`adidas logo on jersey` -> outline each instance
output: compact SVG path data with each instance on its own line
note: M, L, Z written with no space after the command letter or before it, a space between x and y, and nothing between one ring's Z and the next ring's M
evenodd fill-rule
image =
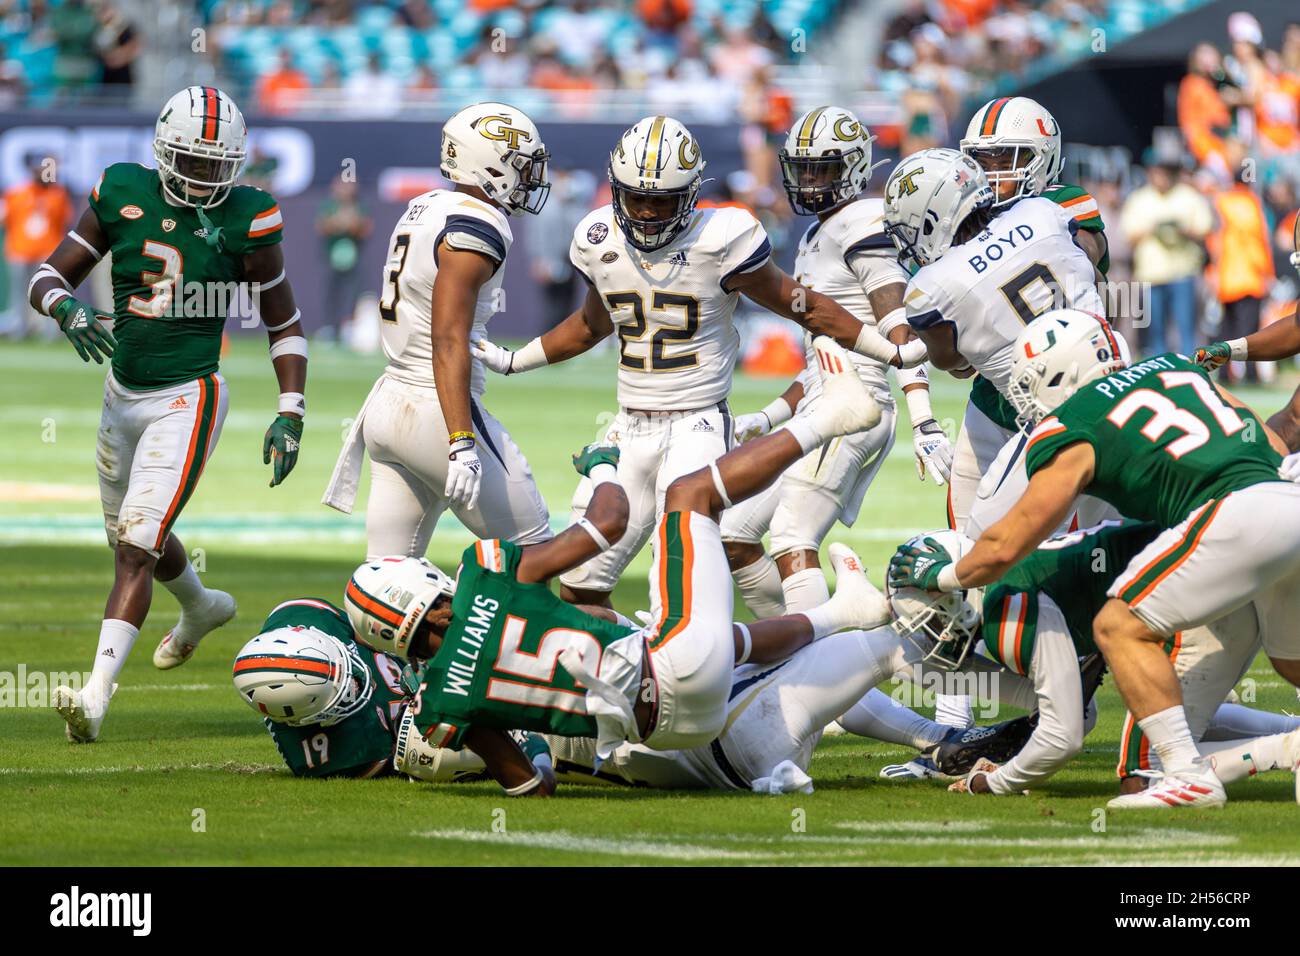
M167 407L171 410L184 409L189 407L188 403L183 395L178 397Z
M714 432L715 430L709 421L705 419L700 419L692 429L693 432Z
M678 250L669 260L669 264L685 266L689 264L685 250Z

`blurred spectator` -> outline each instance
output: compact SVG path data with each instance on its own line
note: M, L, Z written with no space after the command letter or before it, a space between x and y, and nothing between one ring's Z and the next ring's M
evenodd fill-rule
M774 85L770 67L765 66L755 71L745 88L740 105L741 116L744 122L741 132L741 142L746 168L766 199L765 190L779 193L780 177L777 154L794 120L793 100L787 92Z
M1167 335L1171 325L1175 333L1174 349L1189 356L1196 345L1196 278L1204 266L1203 243L1213 227L1212 212L1208 202L1192 187L1177 180L1178 167L1170 163L1160 163L1147 167L1147 184L1133 192L1123 206L1120 223L1121 231L1133 249L1133 279L1150 286L1144 313L1147 325L1143 345L1145 351L1154 353L1166 351Z
M1220 227L1210 238L1210 249L1213 261L1212 276L1217 298L1223 307L1223 319L1219 337L1228 340L1244 337L1260 329L1261 304L1275 279L1269 228L1260 199L1244 180L1240 170L1231 186L1215 194L1213 200ZM1237 374L1231 363L1224 366L1220 376L1224 382L1232 381ZM1246 363L1246 378L1251 381L1257 380L1254 363Z
M257 104L263 112L271 114L286 114L294 112L297 108L304 92L310 88L310 82L305 74L296 67L292 51L286 47L280 49L276 69L263 75L258 82L255 95Z
M94 13L84 0L65 0L54 8L50 18L56 50L54 65L54 80L62 90L81 90L91 85L98 73L98 64L94 55L94 43L99 27Z
M95 37L95 46L101 65L100 82L107 88L106 92L113 93L120 99L125 99L129 95L134 79L134 65L142 51L142 41L133 23L125 17L117 7L108 2L102 2L97 11L99 28Z
M677 31L688 23L693 10L692 0L637 0L636 7L637 14L652 34L652 42L673 44Z
M12 187L3 194L3 222L5 255L8 265L9 306L0 319L0 335L22 337L39 333L46 338L54 338L58 326L47 317L36 312L26 300L27 288L36 270L54 250L72 223L73 207L68 191L57 181L57 168L49 157L30 155L26 161L30 177L26 183Z
M396 11L398 22L403 25L423 32L433 29L437 24L437 17L428 0L402 0Z
M1203 43L1196 46L1189 57L1188 72L1179 85L1177 108L1178 122L1188 147L1196 161L1226 182L1244 157L1245 149L1236 137L1233 116L1228 106L1242 101L1240 91L1227 79L1219 51L1211 44Z
M724 31L722 41L713 47L710 56L711 65L716 75L737 89L744 89L752 81L754 74L771 63L773 59L771 51L756 43L743 28L731 27Z
M415 72L405 89L416 92L428 92L436 90L438 86L437 77L430 66L426 63L421 63L417 67Z
M468 53L465 62L477 69L480 84L490 89L521 89L527 87L531 66L528 56L524 53L518 39L500 32L498 27L486 22L480 34L478 42Z
M360 264L362 249L373 228L373 221L360 202L356 182L339 179L332 184L330 195L319 208L316 223L317 232L323 239L328 278L325 300L330 311L318 333L321 338L331 342L338 337L340 328L352 319L362 287Z
M10 57L4 44L0 42L0 110L12 109L18 106L24 98L27 86L23 64L18 60Z
M355 116L382 117L395 114L401 106L401 88L398 79L385 69L380 54L373 52L368 55L365 67L349 76L343 86L348 113Z
M530 270L532 276L542 289L542 313L539 317L539 332L551 328L568 316L575 306L578 276L569 259L569 249L574 230L583 217L592 209L596 182L592 174L584 170L567 170L551 168L549 172L552 187L548 200L528 229L528 248L531 259Z

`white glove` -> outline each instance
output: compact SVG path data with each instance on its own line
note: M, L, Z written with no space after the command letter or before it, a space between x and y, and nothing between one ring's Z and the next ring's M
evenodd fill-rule
M451 445L447 478L444 494L451 504L473 509L477 503L481 482L482 463L477 453L474 438L463 438Z
M952 468L953 452L951 445L941 426L934 418L921 421L913 426L913 439L918 475L923 481L927 470L938 485L942 486L949 480Z
M510 349L498 346L486 339L471 340L470 346L473 357L480 359L490 370L498 374L505 375L511 374L515 356L515 352Z
M734 424L736 442L740 444L761 436L765 434L770 430L771 426L767 416L763 411L736 416Z
M1285 457L1278 470L1278 474L1282 479L1296 483L1300 483L1300 451Z

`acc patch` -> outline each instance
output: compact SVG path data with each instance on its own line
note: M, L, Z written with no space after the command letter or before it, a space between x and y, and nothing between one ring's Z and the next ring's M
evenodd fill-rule
M161 224L162 228L165 232L170 232L174 230L177 224L175 220L170 218L162 220Z
M597 223L590 226L586 234L587 241L591 244L598 244L604 241L607 237L609 233L609 227L604 223Z
M143 210L138 206L131 203L120 208L119 212L122 217L133 220L141 218L144 214Z
M618 252L611 250L601 256L601 262L608 264L617 260L619 256Z

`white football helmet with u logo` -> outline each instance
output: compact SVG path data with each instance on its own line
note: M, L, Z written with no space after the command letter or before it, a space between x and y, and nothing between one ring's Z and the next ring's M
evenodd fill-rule
M963 664L979 639L982 622L982 589L937 593L914 587L894 588L886 577L886 591L895 619L892 626L899 635L908 639L923 653L921 661L949 670L955 670ZM946 550L955 563L967 554L975 544L971 539L958 532L945 529L913 537L907 544L916 547L925 547L925 539L932 539Z
M221 90L208 86L191 86L173 95L163 107L156 124L153 150L164 192L173 201L182 205L210 208L222 204L237 181L247 158L247 130L241 113L231 98Z
M1018 421L1024 426L1034 426L1086 384L1120 370L1129 364L1129 352L1126 344L1103 317L1075 309L1054 309L1043 313L1024 327L1013 347L1013 364L1007 392L1008 401L1016 408Z
M426 559L394 555L367 561L356 569L345 589L344 605L357 640L371 649L405 658L411 640L426 614L441 596L454 596L455 581Z
M608 168L615 220L631 244L642 251L653 251L667 245L685 228L694 212L705 166L698 143L687 127L676 119L662 115L643 118L623 134L611 153ZM645 216L647 206L655 208L655 215Z
M991 208L994 197L984 172L974 160L958 151L944 148L931 148L911 154L896 166L886 183L884 191L885 232L893 239L903 265L914 271L939 259L952 245L957 232L968 217L979 210Z
M1039 195L1060 176L1062 164L1060 129L1052 114L1037 102L1026 97L1002 97L990 101L980 108L971 119L965 136L960 142L960 150L975 159L984 170L996 195L994 206L999 207L1012 203L1023 197ZM1004 196L1001 183L1014 183L1014 188Z
M521 110L502 103L488 102L466 107L449 118L443 128L440 166L442 175L454 183L478 187L511 215L535 214L542 209L549 194L550 184L547 179L547 166L550 156L533 121Z
M784 186L792 209L798 215L811 215L828 211L856 198L867 186L873 170L887 161L872 165L872 144L875 138L851 111L835 106L824 106L809 111L799 118L790 129L779 155Z
M339 639L316 628L291 626L262 633L249 640L238 653L233 666L233 681L241 696L252 709L275 722L295 726L315 725L330 726L358 712L368 703L374 688L374 680L368 667Z

